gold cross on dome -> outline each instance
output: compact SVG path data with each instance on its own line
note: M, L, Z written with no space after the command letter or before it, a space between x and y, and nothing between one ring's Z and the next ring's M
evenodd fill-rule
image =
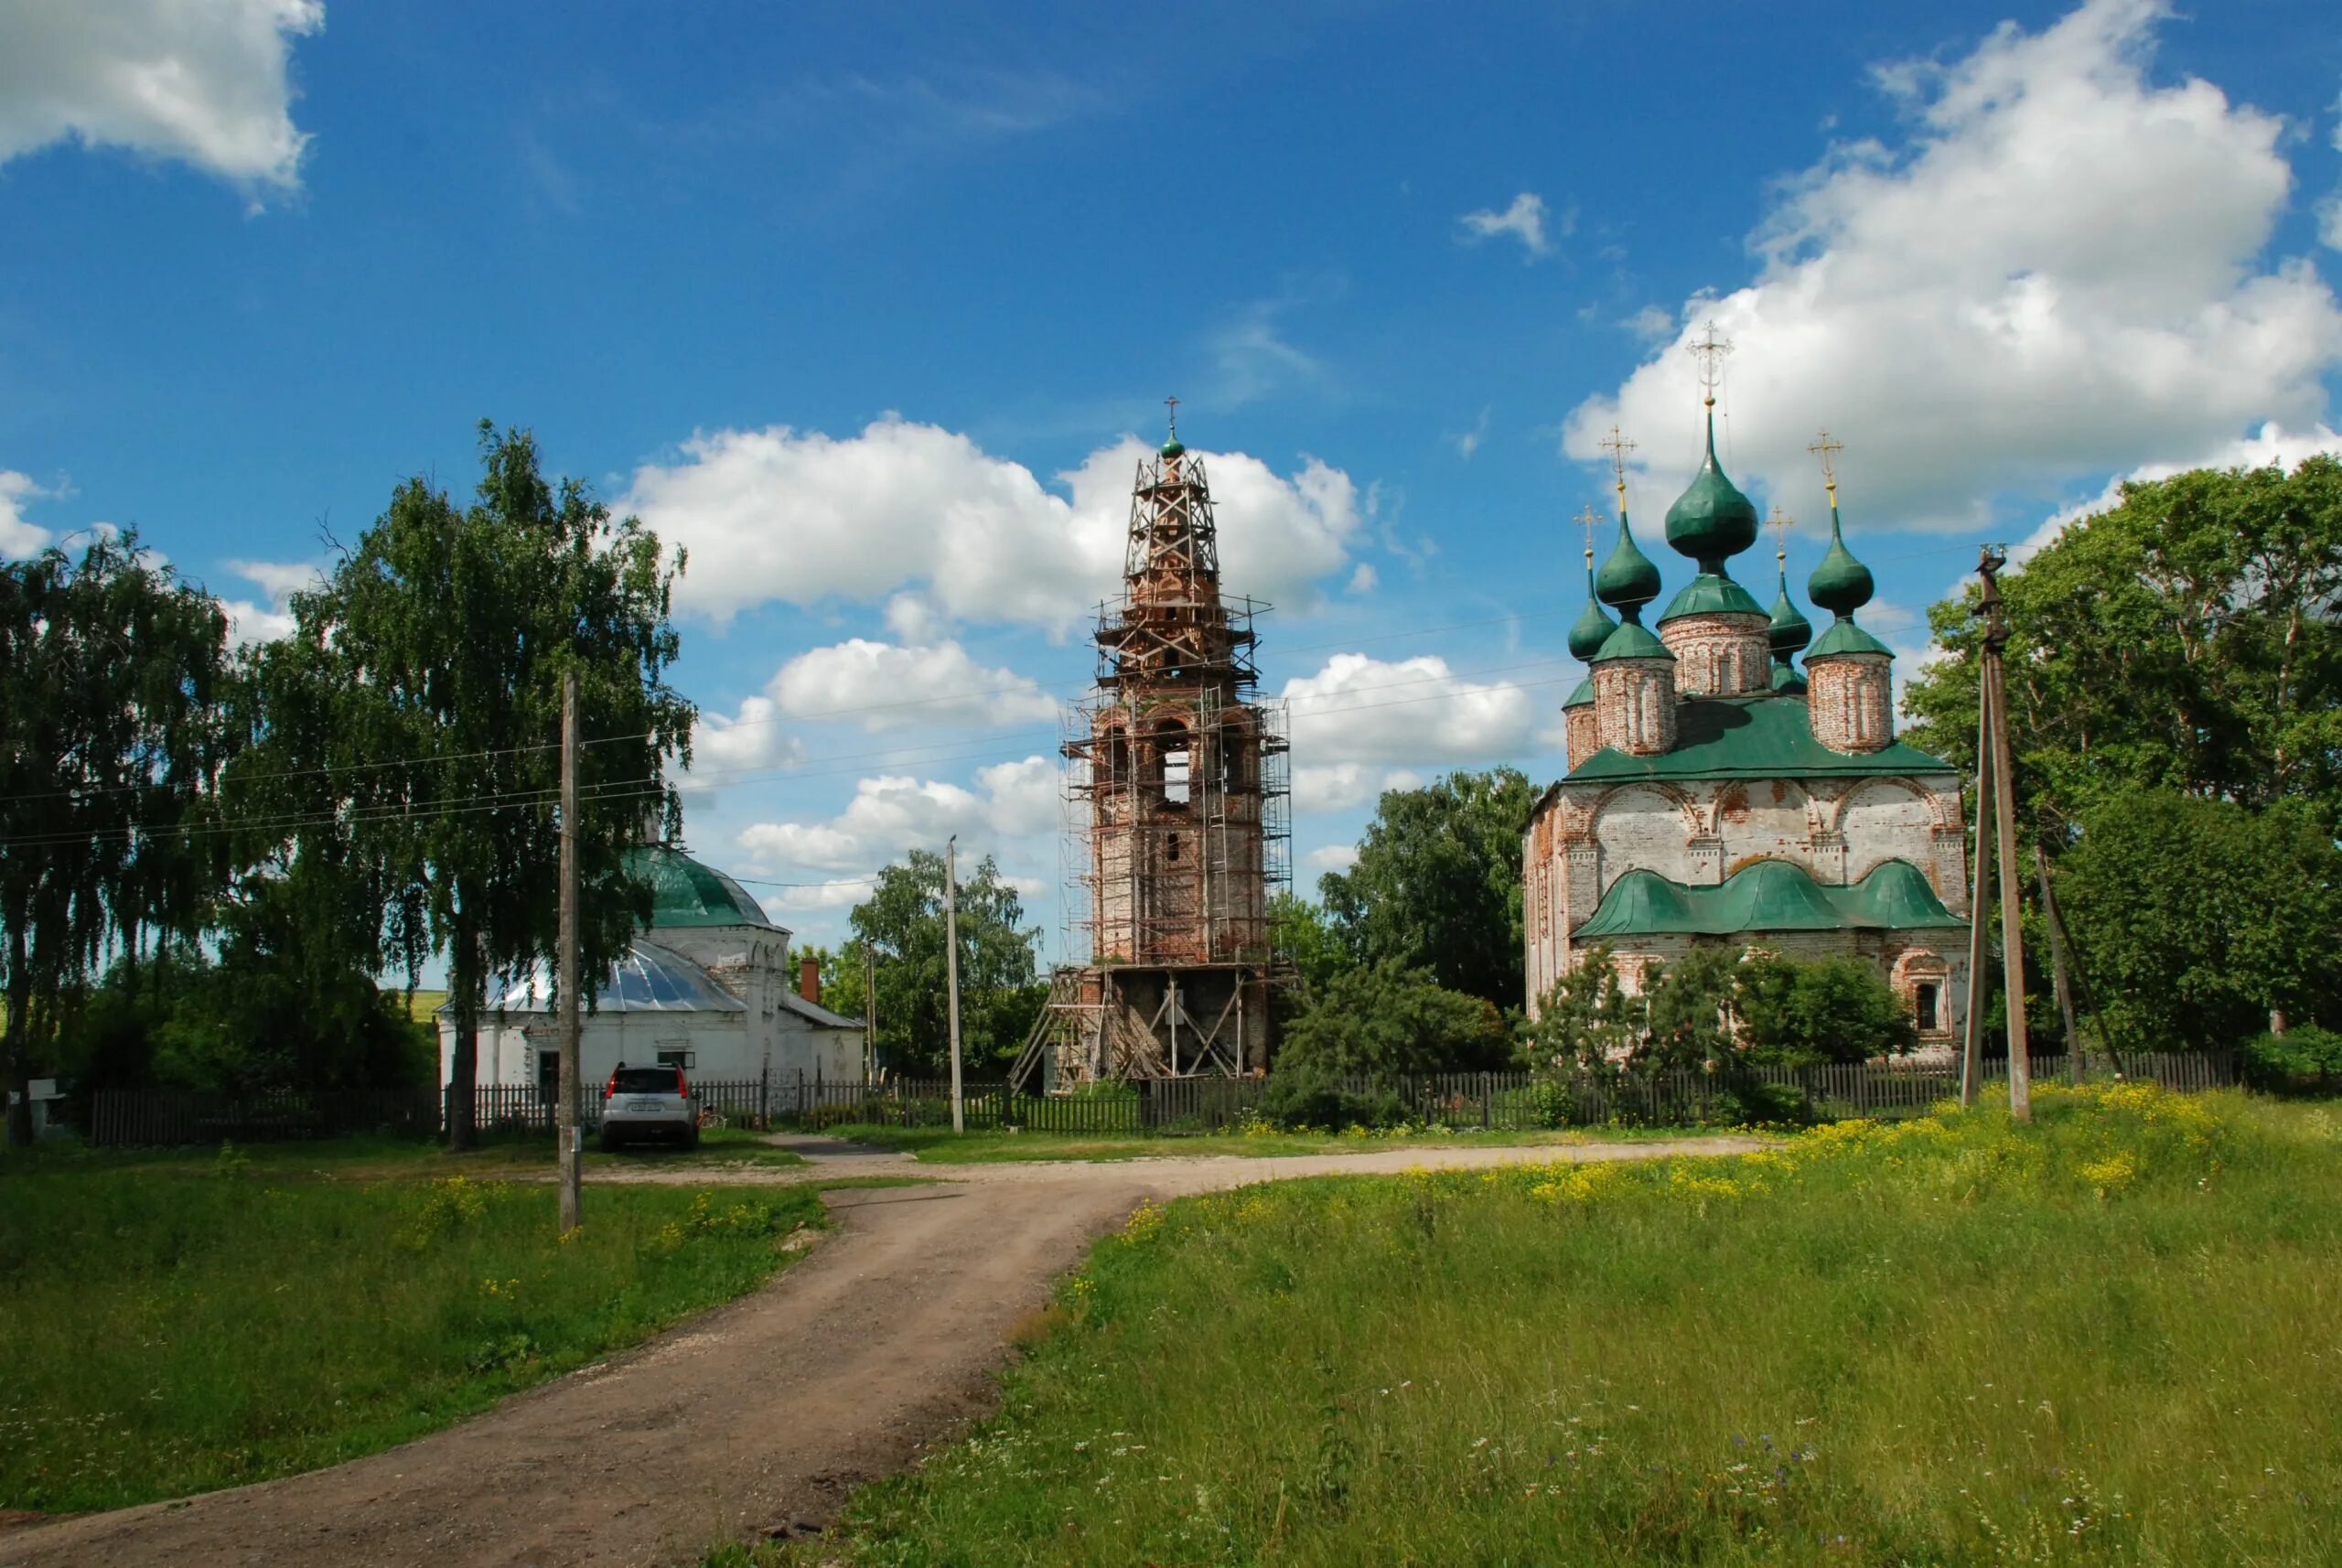
M1767 525L1775 532L1777 543L1777 564L1780 564L1785 569L1787 532L1795 525L1795 520L1786 515L1779 505L1774 504Z
M1721 379L1723 360L1733 351L1734 345L1730 339L1720 336L1712 318L1705 325L1703 338L1687 346L1689 350L1699 362L1698 374L1705 405L1712 407L1715 401L1715 392Z
M1595 533L1602 520L1589 505L1582 509L1574 521L1581 526L1585 538L1585 553L1586 560L1590 567L1595 553Z
M1176 441L1176 412L1179 400L1174 395L1166 398L1167 415L1168 433L1171 440Z
M1817 442L1810 445L1806 450L1819 456L1825 478L1825 487L1834 507L1836 500L1836 485L1834 470L1834 458L1844 449L1842 444L1832 441L1827 430L1819 431Z
M1636 448L1635 444L1624 437L1619 428L1614 425L1610 433L1598 443L1600 447L1610 454L1613 463L1617 491L1621 499L1622 509L1626 488L1625 472L1628 456Z

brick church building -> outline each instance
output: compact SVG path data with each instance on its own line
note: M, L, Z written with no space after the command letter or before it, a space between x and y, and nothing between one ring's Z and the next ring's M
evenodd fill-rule
M1564 703L1568 770L1538 801L1524 840L1524 908L1530 1012L1596 944L1609 944L1628 991L1638 990L1646 968L1707 943L1799 956L1854 955L1874 961L1914 1012L1925 1056L1950 1055L1965 1010L1968 897L1961 781L1949 765L1895 738L1891 650L1854 620L1874 592L1872 576L1843 543L1834 475L1829 478L1832 542L1808 582L1808 597L1835 618L1818 639L1789 598L1783 560L1779 594L1769 614L1730 575L1729 562L1756 542L1758 513L1717 464L1711 394L1705 462L1665 520L1666 542L1695 568L1649 629L1640 618L1662 589L1660 571L1636 544L1620 481L1617 544L1597 575L1586 550L1589 600L1568 641L1590 671Z

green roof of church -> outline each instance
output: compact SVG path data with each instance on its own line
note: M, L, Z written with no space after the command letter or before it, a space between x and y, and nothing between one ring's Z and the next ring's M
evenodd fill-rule
M1809 666L1813 660L1845 654L1875 654L1892 658L1894 650L1860 627L1850 618L1835 620L1805 652Z
M1638 757L1606 746L1567 774L1567 782L1625 782L1642 779L1877 776L1950 773L1950 764L1900 741L1868 754L1846 755L1830 750L1812 736L1807 703L1798 697L1764 696L1691 699L1678 705L1678 744L1668 753Z
M627 868L630 875L650 882L654 893L650 929L736 926L772 927L757 902L730 877L667 845L649 845L628 851Z
M1624 873L1610 887L1594 914L1573 933L1574 940L1660 934L1733 935L1761 932L1860 929L1893 929L1958 927L1965 923L1946 908L1918 868L1902 860L1885 861L1854 885L1830 888L1816 882L1802 867L1787 861L1767 859L1747 864L1716 886L1690 886L1641 868Z
M1565 710L1591 704L1595 701L1590 675L1581 681L1560 705Z
M1767 613L1743 586L1723 573L1702 572L1678 592L1659 619L1660 624L1682 617L1702 614L1738 614L1762 617Z
M1656 635L1630 617L1622 620L1590 660L1588 663L1633 659L1673 660L1674 655Z

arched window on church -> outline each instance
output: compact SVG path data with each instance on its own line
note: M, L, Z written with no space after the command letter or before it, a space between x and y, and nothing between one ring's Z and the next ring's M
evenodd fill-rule
M1167 805L1186 806L1189 801L1191 756L1188 733L1185 725L1176 720L1166 720L1158 727L1156 733L1157 750L1160 760L1163 801Z

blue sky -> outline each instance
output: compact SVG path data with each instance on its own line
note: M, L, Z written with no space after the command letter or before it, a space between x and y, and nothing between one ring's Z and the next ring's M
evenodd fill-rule
M2237 0L2186 15L2142 0L2058 5L1188 5L1184 7L359 5L346 0L0 0L0 550L128 523L266 635L289 592L416 471L467 489L479 417L532 426L551 460L689 548L681 683L705 709L687 837L809 940L834 940L865 876L916 844L997 853L1057 950L1057 705L1087 681L1086 607L1113 587L1131 467L1176 392L1183 438L1211 456L1230 588L1263 596L1264 688L1294 702L1297 879L1339 864L1383 785L1503 761L1549 779L1582 581L1576 510L1608 500L1596 437L1616 422L1638 444L1631 494L1649 544L1698 449L1690 338L1710 318L1735 342L1720 404L1727 468L1789 515L1792 583L1818 556L1814 430L1840 439L1848 538L1881 582L1864 623L1918 662L1925 616L1988 540L2035 542L2126 474L2337 448L2329 401L2342 357L2341 33L2325 5ZM1770 539L1738 571L1770 598Z

